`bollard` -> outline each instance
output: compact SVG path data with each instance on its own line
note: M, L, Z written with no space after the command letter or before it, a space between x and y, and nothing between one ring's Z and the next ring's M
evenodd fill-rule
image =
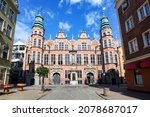
M109 94L109 88L103 88L103 94L104 96L108 96Z

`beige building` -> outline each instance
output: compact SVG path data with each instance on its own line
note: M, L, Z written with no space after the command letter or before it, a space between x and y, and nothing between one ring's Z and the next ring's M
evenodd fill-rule
M73 35L71 39L68 39L67 35L63 32L65 31L60 30L55 39L53 39L45 40L44 35L45 31L43 23L44 21L43 17L40 14L36 16L34 26L33 24L31 38L27 43L26 55L25 56L26 58L24 62L24 67L25 75L27 82L28 86L33 84L38 85L40 84L40 80L38 75L36 72L36 68L42 65L43 65L48 68L49 68L49 74L45 80L45 84L54 84L58 85L62 84L68 84L72 85L85 84L85 83L89 84L93 84L97 83L100 78L102 78L102 73L108 74L106 73L114 70L118 70L120 74L120 64L118 59L119 59L117 52L118 43L116 39L114 39L112 34L112 30L109 24L108 19L107 17L102 18L101 23L101 30L100 28L101 36L101 45L100 47L100 42L96 40L91 40L85 30L84 30L79 34L77 39L75 39ZM113 75L112 78L114 78Z
M0 0L0 83L6 84L10 83L9 82L10 66L11 56L13 45L14 36L16 21L17 14L19 13L18 8L18 4L17 0Z

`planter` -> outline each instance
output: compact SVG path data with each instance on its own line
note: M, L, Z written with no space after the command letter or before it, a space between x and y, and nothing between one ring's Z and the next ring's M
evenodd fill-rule
M18 85L17 83L18 91L24 91L24 86L27 84L23 84L19 83Z

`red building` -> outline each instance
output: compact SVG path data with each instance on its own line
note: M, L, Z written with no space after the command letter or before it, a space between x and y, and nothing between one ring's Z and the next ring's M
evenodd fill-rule
M122 38L122 44L124 51L125 62L126 76L128 87L128 89L142 91L146 92L150 92L150 0L116 0L116 8L117 10L120 27L121 34Z

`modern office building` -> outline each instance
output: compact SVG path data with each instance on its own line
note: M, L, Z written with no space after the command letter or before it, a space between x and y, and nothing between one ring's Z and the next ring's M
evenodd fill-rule
M35 20L34 24L32 28L32 32L31 39L27 42L26 61L24 61L25 67L24 65L24 69L26 76L27 84L32 84L39 85L40 83L39 77L37 73L36 72L36 68L42 65L46 66L49 70L49 74L45 80L45 84L55 84L59 85L62 84L62 85L66 84L75 85L88 83L86 84L92 84L97 83L99 78L101 77L104 72L103 67L105 67L105 72L111 71L113 69L118 69L119 73L121 71L120 70L117 51L118 44L117 40L113 38L112 34L112 30L109 24L108 18L106 17L102 18L101 23L102 21L102 25L100 31L102 36L101 37L101 41L103 44L103 46L100 46L100 42L95 39L93 40L92 41L84 29L80 34L79 34L77 39L75 39L73 35L71 39L69 39L63 30L60 30L57 35L55 39L49 38L51 39L47 40L44 38L45 31L43 23L44 19L40 14L35 17ZM103 62L102 51L104 54L104 64ZM103 47L103 51L101 50L102 48L100 47Z
M120 27L120 30L122 38L122 44L124 52L125 60L126 80L127 78L128 89L142 91L146 92L150 92L150 0L116 0L116 8L117 10Z
M18 13L19 13L18 8L18 4L17 0L0 0L0 82L3 84L8 84L9 82L10 69L11 63L11 57L13 46L14 35L16 22L16 18Z

